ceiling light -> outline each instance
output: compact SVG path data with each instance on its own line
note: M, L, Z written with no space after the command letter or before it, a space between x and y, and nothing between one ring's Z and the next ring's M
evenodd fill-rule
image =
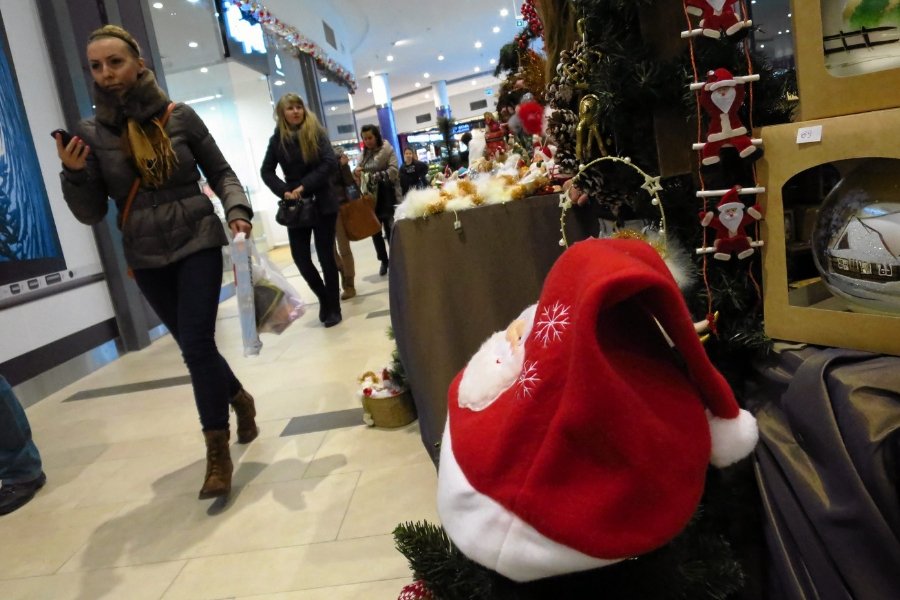
M787 16L789 18L791 18L792 17L792 13L788 13Z
M509 12L508 9L504 8L500 10L500 15L501 17L505 17L508 16Z
M424 78L427 79L430 77L430 73L426 72L423 75Z
M496 60L497 59L491 58L489 62L492 65L496 64Z
M368 74L369 77L373 77L375 76L375 72L373 71L369 71Z
M388 55L387 54L386 59L388 62L392 62L394 59L393 55Z
M480 67L476 66L475 68L474 66L474 72L478 73L479 72L481 71Z
M192 41L188 43L188 46L191 48L196 48L200 45L196 42Z
M200 0L189 0L187 1L193 4L197 3Z
M759 48L760 46L760 50L761 49L765 48L765 44L760 44Z
M414 86L417 88L421 87L421 83L419 82L415 82Z
M164 7L163 3L159 2L157 2L153 4L153 8L160 9L161 9Z
M336 111L337 109L337 107L335 106L331 106L330 109L332 111Z
M476 41L474 44L474 46L476 49L480 49L482 47L482 43L480 41Z
M785 32L786 33L790 33L790 29L786 29Z
M499 26L495 26L492 28L492 32L495 33L495 34L500 32L501 28Z
M205 96L187 100L183 103L189 105L201 103L209 101L216 99L220 95L208 95L210 96Z
M478 83L477 82L476 80L472 80L471 83L472 86L474 86Z
M328 81L328 78L326 77L321 77L320 81L323 82L323 83Z
M371 94L372 92L372 88L367 88L366 91L367 93Z
M778 31L778 35L782 35L783 33L782 31Z
M201 73L206 73L208 72L208 68L206 67L202 67L200 70Z
M274 85L279 86L281 86L285 84L285 81L280 79L275 81L274 80Z
M438 61L443 61L445 57L441 54L439 54L437 58Z
M424 96L426 99L430 99L430 93L425 92Z

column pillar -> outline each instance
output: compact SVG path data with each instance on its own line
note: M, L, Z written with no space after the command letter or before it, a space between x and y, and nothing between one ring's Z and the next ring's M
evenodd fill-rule
M398 161L403 159L397 135L397 131L389 88L387 74L382 74L371 75L371 84L379 125L383 140L389 143L393 146L398 157Z
M434 101L436 112L436 118L451 118L451 111L448 94L446 80L432 82L432 89L434 97Z

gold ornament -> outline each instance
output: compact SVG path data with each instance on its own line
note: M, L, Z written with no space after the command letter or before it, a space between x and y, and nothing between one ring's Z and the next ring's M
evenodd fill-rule
M599 119L599 98L593 94L586 94L579 103L579 119L576 129L576 157L579 162L585 163L591 160L593 146L596 145L600 156L605 157L609 155L598 125Z

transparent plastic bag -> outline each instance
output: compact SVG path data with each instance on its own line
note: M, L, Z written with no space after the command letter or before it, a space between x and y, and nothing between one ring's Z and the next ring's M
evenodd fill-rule
M265 256L257 253L254 246L251 250L252 279L255 302L256 328L261 333L269 333L280 334L292 323L305 313L305 304L296 289L290 284L276 265Z
M255 356L259 354L262 344L259 338L256 322L256 311L255 307L251 257L256 254L252 240L248 240L244 233L237 233L231 243L232 260L234 267L236 293L242 337L244 356Z

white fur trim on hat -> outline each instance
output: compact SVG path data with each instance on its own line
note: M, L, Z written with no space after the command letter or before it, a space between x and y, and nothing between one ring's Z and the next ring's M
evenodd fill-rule
M741 202L731 201L733 202L726 202L718 205L717 208L720 212L734 208L743 208L744 204Z
M460 382L458 400L459 406L475 411L483 410L492 404L500 394L516 381L521 370L524 358L524 351L521 344L514 352L506 337L506 330L495 333L487 339L468 362ZM522 337L523 345L532 328L537 304L534 304L525 309L518 318L526 321Z
M474 489L462 471L453 454L449 418L445 427L441 448L437 498L439 514L444 528L452 540L467 557L515 581L522 582L607 566L625 559L601 559L592 557L547 538L494 500Z
M706 411L710 429L712 448L710 461L715 467L722 468L728 466L744 458L752 452L758 441L758 431L756 419L746 410L740 409L738 417L731 419L724 419L713 416L709 410Z

